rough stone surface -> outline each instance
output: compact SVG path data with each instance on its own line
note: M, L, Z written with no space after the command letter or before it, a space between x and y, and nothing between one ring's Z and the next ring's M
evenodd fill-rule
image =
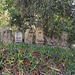
M43 45L44 44L44 40L43 31L41 28L37 28L36 30L35 37L36 35L36 39L35 43L39 45Z
M52 38L53 42L53 46L57 46L59 41L59 36L55 35L53 35Z
M12 41L12 31L10 30L2 30L1 33L1 41L2 41L6 43L11 43Z
M33 30L29 29L27 29L25 33L25 37L24 42L28 44L33 44Z
M53 40L49 37L45 36L45 44L51 46L53 45Z
M61 39L66 40L67 40L68 34L67 32L63 31L61 37Z
M71 48L75 48L75 44L73 44L72 43Z
M68 36L67 32L64 32L63 30L60 41L60 46L61 48L65 48L66 50L67 46L67 36Z
M15 42L17 43L21 43L22 41L22 33L20 32L15 32Z

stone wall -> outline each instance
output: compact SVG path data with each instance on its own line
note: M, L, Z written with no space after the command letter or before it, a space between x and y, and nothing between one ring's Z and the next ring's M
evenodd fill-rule
M49 37L45 36L45 44L51 46L53 45L53 39L52 41L51 37Z

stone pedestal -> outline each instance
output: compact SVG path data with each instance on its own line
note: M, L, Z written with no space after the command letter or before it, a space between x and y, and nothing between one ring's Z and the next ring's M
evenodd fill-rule
M27 29L25 33L25 37L24 42L28 44L33 44L33 30L29 29Z
M39 45L43 45L44 44L44 40L43 31L41 28L37 28L36 30L35 37L36 35L36 39L35 43Z
M20 32L15 32L15 43L21 43L22 41L22 33Z
M2 30L1 33L1 41L2 41L6 43L11 43L12 41L12 31L10 30Z

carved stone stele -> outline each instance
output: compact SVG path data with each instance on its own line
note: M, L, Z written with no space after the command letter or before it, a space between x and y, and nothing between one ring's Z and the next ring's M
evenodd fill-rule
M44 43L44 38L43 33L43 29L39 28L37 28L35 33L36 39L35 43L39 45L43 45Z
M7 45L7 43L11 43L12 41L12 30L2 30L1 33L1 41L5 42Z
M33 44L33 30L29 29L27 29L25 33L25 35L24 42L28 44Z
M15 32L15 42L17 43L21 43L22 41L22 33L20 32Z
M68 36L67 32L63 31L61 37L60 42L60 46L61 48L65 48L66 50L67 46L67 36Z

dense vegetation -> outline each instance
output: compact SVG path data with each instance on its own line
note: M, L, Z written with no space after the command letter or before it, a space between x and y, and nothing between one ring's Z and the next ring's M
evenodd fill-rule
M12 28L12 30L15 29L13 30L18 30L17 29L23 32L25 32L26 29L31 27L33 25L36 27L42 27L44 30L45 35L48 36L52 36L54 34L59 35L59 37L61 36L61 32L63 31L67 31L69 35L68 40L69 43L74 43L75 41L74 42L75 38L75 16L74 18L75 14L73 13L75 13L74 9L75 5L72 0L35 0L37 1L33 0L14 0L16 1L12 0L0 0L0 6L3 6L1 7L0 8L1 11L0 12L1 17L0 24L2 29L4 26ZM7 15L3 17L3 15L6 15L3 13L6 13L7 11ZM16 29L15 28L16 26Z
M3 73L7 74L5 75L12 74L14 75L14 71L16 73L20 71L29 72L35 71L37 72L39 71L45 73L46 75L50 74L48 75L57 75L57 73L66 75L74 75L75 73L75 65L74 67L75 63L74 64L75 60L75 50L72 49L70 50L61 49L57 47L56 48L52 48L48 46L43 46L45 45L41 46L27 45L25 43L17 44L11 43L13 44L7 45L3 43L1 43L0 46L0 71L2 68L2 73Z
M73 0L0 0L0 32L2 28L3 29L11 29L15 31L19 31L18 30L24 33L25 32L27 28L32 28L32 26L39 27L43 28L44 34L44 36L48 36L52 37L52 35L58 35L59 37L61 36L61 32L64 31L68 32L68 44L71 46L70 44L73 43L75 44L75 10L74 12L75 4L74 5ZM35 71L37 72L39 71L45 73L47 75L48 73L52 75L57 75L57 73L61 73L65 75L74 75L75 73L75 51L74 49L64 50L66 49L61 49L57 47L56 48L52 48L48 46L42 46L28 45L24 43L18 44L13 43L8 45L4 43L0 42L0 73L2 70L2 73L6 75L11 74L15 75L14 74L15 71L16 73L20 71L29 72Z

